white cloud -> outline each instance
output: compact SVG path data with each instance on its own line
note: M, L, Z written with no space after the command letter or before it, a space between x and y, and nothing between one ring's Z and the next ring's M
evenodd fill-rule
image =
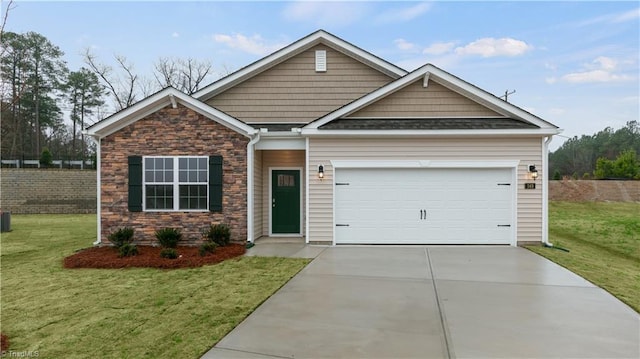
M592 70L581 72L571 73L563 76L562 79L567 82L574 83L606 82L610 82L627 81L633 79L626 75L620 75L614 74L609 71L603 70Z
M545 82L549 84L552 84L556 83L558 79L555 77L547 77L546 79L545 77Z
M608 57L600 56L594 60L594 63L599 64L599 67L604 70L610 71L615 69L617 65L617 61L614 59Z
M534 48L532 46L523 41L510 38L502 38L498 39L492 38L481 38L466 45L455 49L456 54L461 55L479 55L483 57L506 56L516 56L521 55Z
M433 43L428 47L423 50L424 55L425 54L434 55L441 55L449 52L454 48L455 44L454 42L441 42L437 43Z
M611 22L615 23L619 23L623 22L630 21L640 18L640 8L636 8L636 9L631 10L621 14L615 15L611 21Z
M413 50L416 46L412 43L405 40L401 38L394 40L394 44L398 47L398 49L405 51Z
M433 4L426 2L422 2L407 8L393 9L378 16L377 21L381 23L387 23L406 22L418 17L423 14L430 10Z
M583 70L567 74L561 77L563 81L571 83L581 83L604 82L615 82L628 81L633 79L632 77L627 75L613 73L617 68L618 61L609 57L601 56L594 59L592 63L584 65Z
M368 4L361 2L351 2L297 1L286 6L282 14L285 19L290 21L305 22L310 22L320 27L333 26L345 26L357 21L365 15L368 9Z
M171 35L172 38L176 38L180 37L180 34L177 32L173 32Z
M640 8L636 8L622 13L608 14L603 15L575 23L572 25L579 27L587 26L604 23L611 23L609 24L621 23L634 20L640 17Z
M245 52L256 55L266 55L275 51L285 46L285 44L277 43L270 44L259 35L258 34L248 37L241 34L228 35L224 34L214 34L212 39L216 42L225 44L231 48L238 49Z

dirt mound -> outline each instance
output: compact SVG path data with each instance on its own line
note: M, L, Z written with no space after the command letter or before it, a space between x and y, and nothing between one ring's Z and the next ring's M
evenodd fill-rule
M144 246L137 246L139 255L128 257L119 258L117 249L113 247L95 247L82 250L64 259L64 268L112 268L145 267L167 269L194 267L199 267L205 265L218 263L227 259L243 255L245 252L245 246L237 244L230 245L216 248L215 253L210 253L204 256L200 256L198 247L179 247L176 249L179 257L175 259L162 258L160 255L162 248L158 247Z
M640 202L640 181L615 181L603 180L599 181L591 180L564 180L560 181L549 181L549 199L557 201L570 201L575 202L592 201L629 202Z

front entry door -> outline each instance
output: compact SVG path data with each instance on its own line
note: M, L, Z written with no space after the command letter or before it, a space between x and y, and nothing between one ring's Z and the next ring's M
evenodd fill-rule
M272 196L271 200L272 212L272 234L300 234L300 213L301 209L300 202L300 170L272 170Z

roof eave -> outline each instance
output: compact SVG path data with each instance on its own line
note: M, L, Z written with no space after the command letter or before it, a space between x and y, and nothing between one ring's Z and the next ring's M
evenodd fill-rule
M425 85L428 86L428 78L434 78L440 80L439 83L450 89L474 100L501 114L506 117L512 117L529 122L539 127L547 129L558 129L558 127L514 105L502 100L487 92L431 64L427 64L403 77L396 80L316 120L304 127L307 129L316 129L332 121L356 112L361 109L394 92L399 90L408 85L421 78L425 78Z
M386 74L395 78L399 78L407 74L407 71L380 58L323 30L319 30L241 69L209 85L193 94L193 97L202 101L206 101L217 94L242 82L296 55L301 52L318 44L324 41L329 46L336 50L358 59Z
M116 132L149 115L167 106L179 103L245 136L250 137L258 131L256 129L232 117L181 92L173 88L167 88L93 125L86 130L87 135L97 138L101 138Z
M557 128L523 129L480 129L470 130L466 129L462 130L326 130L303 128L301 132L303 136L312 137L467 137L471 136L478 137L499 137L503 136L518 137L544 137L556 135L563 131Z

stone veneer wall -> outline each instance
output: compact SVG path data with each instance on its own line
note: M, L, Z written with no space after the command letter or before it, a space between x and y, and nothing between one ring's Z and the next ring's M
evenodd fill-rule
M154 234L156 230L166 227L174 227L182 229L184 244L198 244L201 240L201 232L211 224L226 223L231 227L231 241L244 242L247 237L247 151L248 138L179 104L175 110L169 106L154 113L102 139L101 144L101 173L102 187L101 194L102 242L108 243L107 236L120 227L129 226L134 228L136 243L151 244L157 243ZM200 156L221 155L223 159L223 212L129 212L127 203L128 197L128 156Z
M50 169L24 169L2 168L0 172L0 210L10 212L14 214L63 214L96 213L96 170Z

